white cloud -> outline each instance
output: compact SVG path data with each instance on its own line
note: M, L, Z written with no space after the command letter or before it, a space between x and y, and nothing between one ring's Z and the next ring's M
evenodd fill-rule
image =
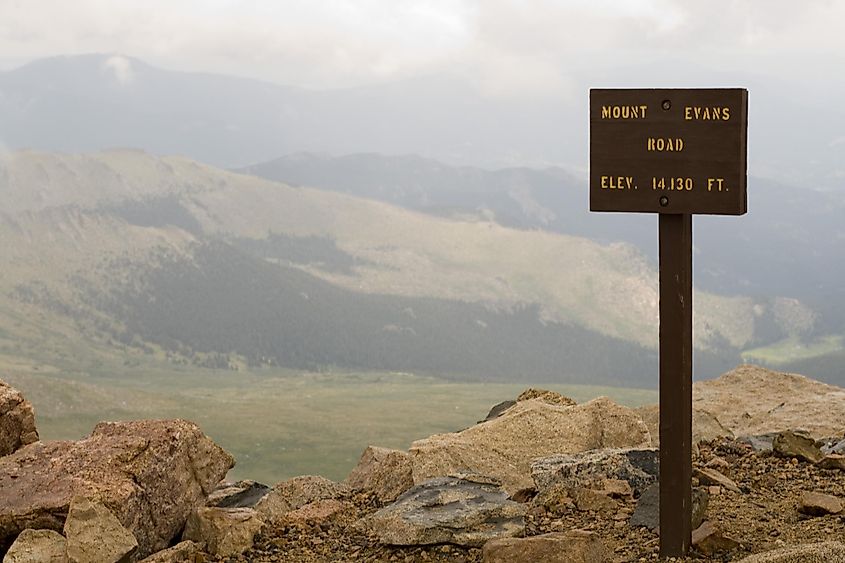
M841 33L841 22L845 20L845 1L814 0L799 3L783 0L714 0L706 3L683 0L311 0L148 0L141 2L122 0L0 0L0 51L7 60L21 60L49 55L88 52L120 53L135 56L166 67L247 75L283 83L322 87L335 87L410 76L425 72L447 71L471 74L485 90L497 95L517 95L521 92L566 92L568 71L598 60L622 63L669 56L708 62L713 66L747 66L750 55L788 53L845 53L845 34ZM120 80L131 80L131 68L111 66Z
M103 64L103 70L104 70L113 74L117 82L122 85L128 85L134 81L135 74L132 66L132 62L126 57L118 55L115 55L108 58Z

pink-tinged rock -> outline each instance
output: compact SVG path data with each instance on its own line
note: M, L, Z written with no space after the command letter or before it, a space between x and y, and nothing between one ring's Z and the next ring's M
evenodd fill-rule
M39 437L36 428L34 410L32 406L19 391L0 380L0 456L4 456L12 453L24 446L38 441Z
M80 441L38 442L0 460L0 552L25 528L62 530L72 498L82 496L104 504L135 537L139 546L134 558L141 558L167 547L182 529L193 507L202 502L234 464L233 458L202 433L196 425L184 420L143 420L98 424L90 436Z

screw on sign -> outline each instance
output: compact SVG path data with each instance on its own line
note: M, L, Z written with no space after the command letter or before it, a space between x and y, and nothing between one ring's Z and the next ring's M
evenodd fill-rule
M660 556L686 555L691 543L692 351L692 214L743 215L746 211L747 89L591 89L590 94L590 210L600 212L650 212L659 214L660 316L659 342L660 460Z

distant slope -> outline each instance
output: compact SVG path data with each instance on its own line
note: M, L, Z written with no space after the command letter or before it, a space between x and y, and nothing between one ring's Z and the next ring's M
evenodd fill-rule
M550 100L541 106L485 97L462 77L439 75L365 87L325 91L312 91L237 77L165 70L131 57L102 54L42 58L15 70L0 72L0 147L76 152L125 147L140 148L161 155L178 154L220 166L241 166L290 152L302 151L420 153L455 162L546 162L567 146L570 162L580 162L581 136L569 134L570 127L548 127L551 116L559 124L581 125L579 113Z
M488 217L503 225L523 229L542 229L608 243L623 240L636 246L642 253L656 261L656 221L649 215L590 213L585 181L557 168L542 169L512 168L497 170L452 166L415 156L356 154L337 157L313 154L294 154L244 168L240 171L291 185L311 186L374 199L439 216ZM749 213L741 218L696 216L694 226L696 285L704 290L730 295L747 294L763 299L781 295L810 303L819 313L819 330L838 332L845 326L845 310L835 304L843 302L840 280L845 276L845 223L845 194L795 188L752 177L749 182Z
M574 325L540 321L537 305L496 312L479 304L430 298L359 294L318 279L294 267L268 263L219 241L197 246L190 261L169 255L155 261L154 268L134 266L129 283L111 287L108 293L91 292L93 306L121 322L122 328L111 334L118 341L129 343L138 338L168 350L181 350L206 367L228 368L241 359L251 366L274 365L313 370L326 366L371 370L396 370L494 380L530 380L617 383L623 378L632 385L648 386L656 359L654 352L638 345L602 335Z
M457 220L433 216L343 194L286 185L223 171L182 158L157 158L135 151L114 151L89 155L55 155L23 151L0 158L0 195L6 203L0 218L0 263L0 336L6 334L10 350L27 341L31 353L45 338L58 353L66 354L80 337L101 352L130 349L208 365L267 362L293 366L331 365L439 371L487 378L511 376L516 369L531 370L526 376L582 378L589 374L622 384L652 371L656 341L656 278L653 266L628 244L601 245L583 238L539 231L514 230L479 218ZM697 292L696 320L698 359L713 367L710 375L737 361L739 350L759 340L761 302L742 296L729 297Z

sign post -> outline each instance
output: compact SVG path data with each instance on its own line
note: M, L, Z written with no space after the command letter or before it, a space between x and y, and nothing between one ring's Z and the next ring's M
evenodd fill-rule
M601 212L650 212L659 214L659 309L660 493L659 497L660 555L664 557L686 555L691 543L692 363L692 214L740 215L746 213L747 89L594 89L590 91L590 210Z

